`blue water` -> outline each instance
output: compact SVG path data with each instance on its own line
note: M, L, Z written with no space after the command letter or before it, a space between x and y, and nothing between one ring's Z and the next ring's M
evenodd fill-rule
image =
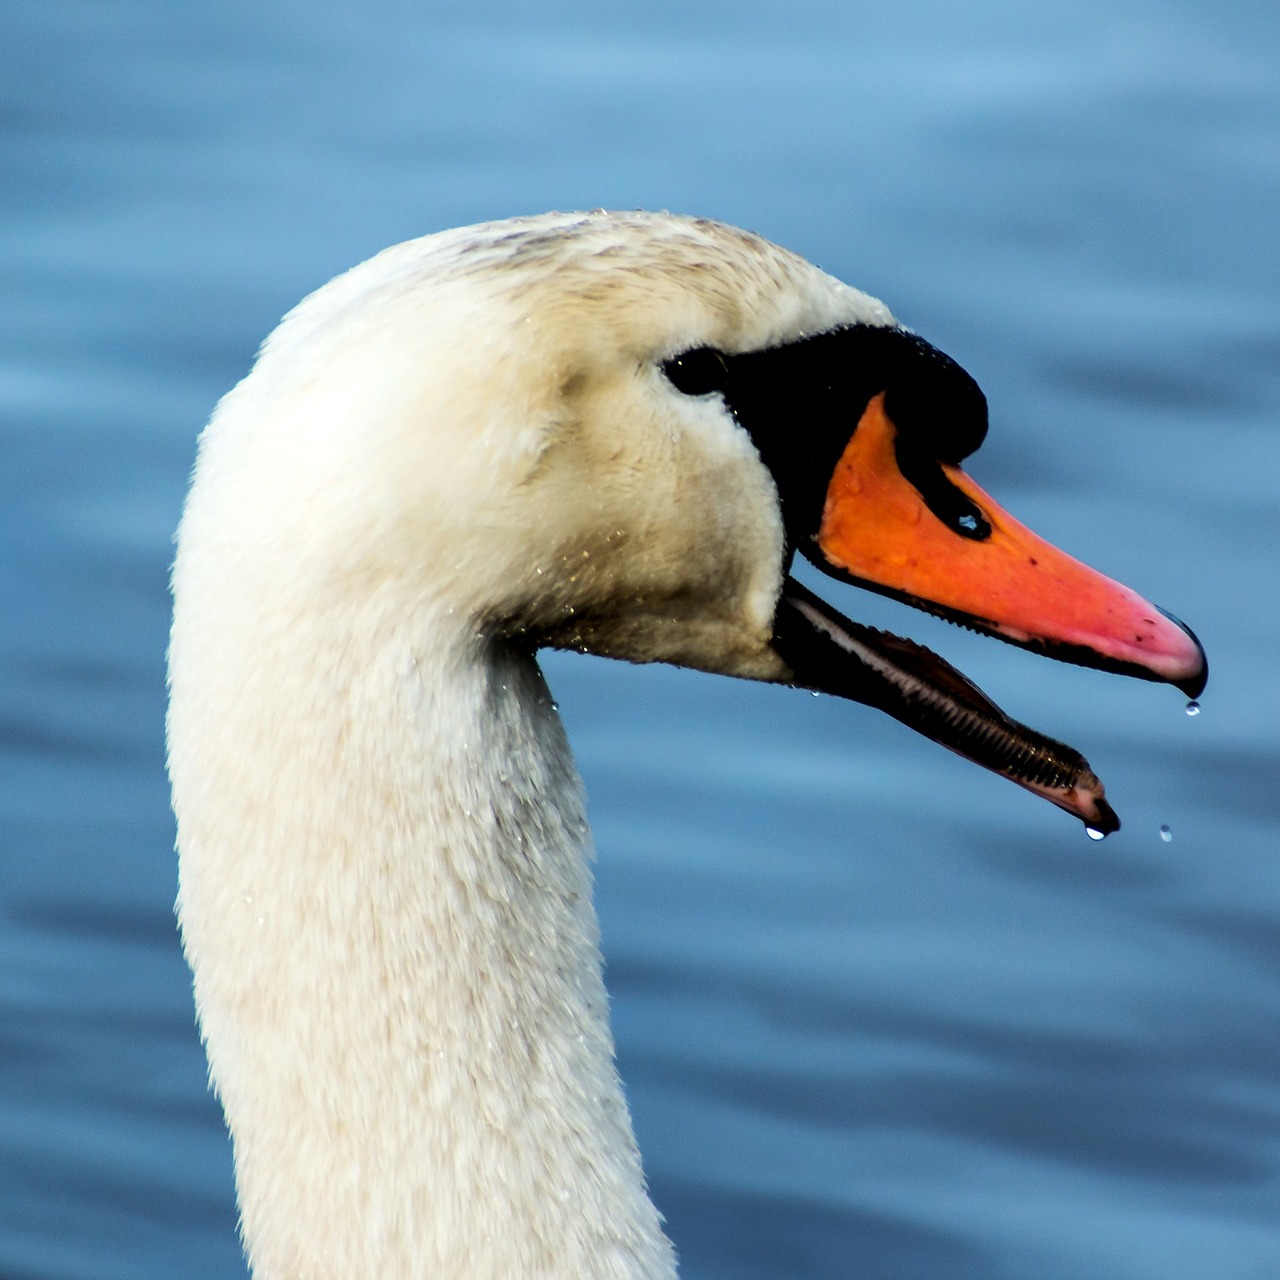
M1176 692L1044 662L828 583L822 591L854 615L937 646L1017 716L1082 748L1103 777L1126 828L1098 846L1065 816L862 707L692 674L554 655L547 664L590 787L618 1047L653 1188L692 1279L873 1276L880 1280L1261 1280L1280 1276L1280 441L1280 8L1205 0L850 4L709 0L644 5L204 0L6 0L0 19L0 877L0 1276L5 1280L241 1278L228 1147L209 1095L171 915L175 871L161 751L167 560L197 430L278 316L308 289L389 242L462 222L554 207L669 207L753 226L873 293L973 371L992 399L993 433L972 470L1033 527L1190 620L1214 664L1203 715L1189 720Z

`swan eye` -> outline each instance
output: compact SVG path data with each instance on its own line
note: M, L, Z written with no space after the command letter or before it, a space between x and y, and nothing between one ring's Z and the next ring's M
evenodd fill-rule
M700 396L725 390L728 382L728 363L723 353L713 348L697 348L663 362L661 366L664 374L677 390L688 396Z

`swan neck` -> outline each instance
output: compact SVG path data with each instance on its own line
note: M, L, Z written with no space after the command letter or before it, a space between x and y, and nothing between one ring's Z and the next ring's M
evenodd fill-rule
M233 1135L245 1247L257 1280L549 1276L642 1280L674 1276L673 1257L647 1193L616 1069L601 970L582 791L555 708L533 656L468 636L351 633L273 654L270 641L197 638L186 628L180 595L172 648L171 760L181 853L180 915L212 1072Z

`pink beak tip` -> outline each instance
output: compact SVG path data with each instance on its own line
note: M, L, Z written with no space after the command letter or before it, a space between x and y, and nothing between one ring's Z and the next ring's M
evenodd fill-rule
M1156 605L1160 613L1176 630L1170 646L1171 669L1166 678L1190 698L1197 699L1203 692L1207 684L1208 674L1207 658L1203 646L1193 631L1174 615Z

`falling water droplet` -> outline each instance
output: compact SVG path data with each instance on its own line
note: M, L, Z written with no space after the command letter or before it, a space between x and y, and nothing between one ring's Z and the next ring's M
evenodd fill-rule
M1159 830L1161 840L1166 843L1170 843L1173 838L1171 827L1167 824L1162 824Z
M1186 714L1191 717L1199 715L1201 708L1197 700L1191 699L1186 706Z
M1106 834L1104 831L1088 826L1086 826L1086 832L1089 838L1094 841L1100 841L1104 839Z

